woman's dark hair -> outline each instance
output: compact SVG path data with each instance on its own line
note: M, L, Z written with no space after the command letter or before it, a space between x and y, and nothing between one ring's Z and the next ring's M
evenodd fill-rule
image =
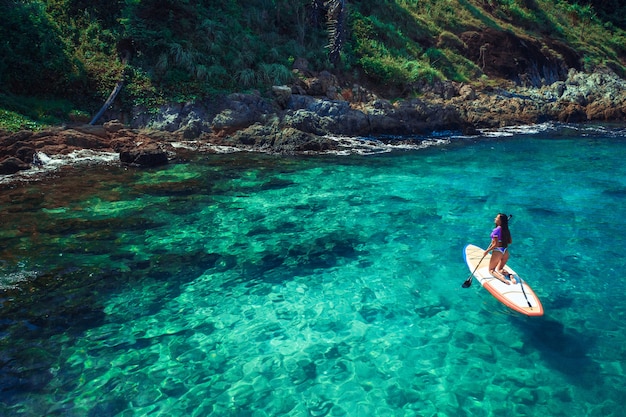
M502 232L502 242L505 248L506 247L512 242L512 240L509 228L508 223L512 215L507 215L503 213L499 213L498 216L500 219L500 224Z

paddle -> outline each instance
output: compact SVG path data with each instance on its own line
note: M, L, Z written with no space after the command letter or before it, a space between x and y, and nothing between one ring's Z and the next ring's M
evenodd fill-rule
M485 253L478 263L475 269L463 283L462 286L463 288L467 288L471 285L474 273L475 273L479 266L481 262L482 262L486 255L486 253Z

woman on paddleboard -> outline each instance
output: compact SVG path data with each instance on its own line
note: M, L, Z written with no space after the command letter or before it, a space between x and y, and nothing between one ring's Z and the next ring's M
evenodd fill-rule
M492 251L489 267L489 271L492 275L508 285L517 283L514 276L508 272L504 270L504 268L509 258L508 245L512 243L512 240L508 225L508 221L512 216L508 216L505 214L500 213L494 218L495 226L491 234L491 243L484 253L485 255L490 251Z

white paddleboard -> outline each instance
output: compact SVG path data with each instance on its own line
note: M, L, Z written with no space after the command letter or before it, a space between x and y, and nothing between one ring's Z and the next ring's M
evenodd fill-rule
M507 263L505 270L512 273L518 283L508 285L490 274L489 269L489 265L491 254L487 254L483 260L484 249L470 244L465 247L464 254L465 260L470 271L475 271L473 274L476 279L486 289L499 301L508 307L516 311L529 316L542 316L544 313L542 305L539 299L530 286L524 281L519 276Z

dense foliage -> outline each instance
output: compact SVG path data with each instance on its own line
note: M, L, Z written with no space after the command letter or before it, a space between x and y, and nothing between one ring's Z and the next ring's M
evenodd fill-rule
M270 85L289 83L295 76L291 69L295 60L305 59L312 71L329 69L346 79L400 87L394 91L411 92L415 83L443 79L473 81L485 76L478 66L464 55L459 32L486 27L538 37L547 36L561 40L581 52L588 68L604 64L625 75L626 39L626 6L617 0L592 0L576 2L557 0L228 0L221 1L189 0L0 0L0 13L5 21L0 28L0 107L33 118L42 116L33 113L32 98L28 105L19 97L36 97L61 117L67 116L67 101L84 111L93 112L102 103L118 80L124 78L127 84L118 101L126 106L142 104L152 107L163 101L188 100L224 91L266 90Z

